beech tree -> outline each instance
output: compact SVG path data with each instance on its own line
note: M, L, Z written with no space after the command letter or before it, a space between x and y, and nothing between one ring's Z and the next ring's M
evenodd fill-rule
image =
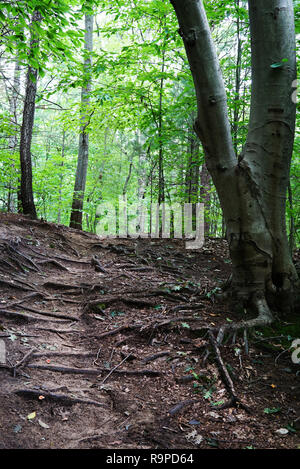
M249 327L267 324L273 321L272 309L282 314L289 313L297 307L299 296L299 279L290 254L285 221L286 198L295 131L296 104L292 98L292 86L296 77L295 32L293 4L292 0L248 0L250 22L252 78L250 118L247 139L241 154L236 155L228 117L226 93L215 46L202 0L170 0L175 10L194 82L197 101L197 116L194 129L202 143L205 154L206 165L216 187L224 215L233 270L229 293L241 305L256 313L256 317L229 327Z

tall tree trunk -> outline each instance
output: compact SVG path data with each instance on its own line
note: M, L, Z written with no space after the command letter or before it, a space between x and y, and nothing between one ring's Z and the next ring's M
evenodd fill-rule
M234 105L233 120L232 129L235 152L238 153L238 139L240 107L240 100L241 78L242 54L242 45L240 19L237 15L237 32L236 30L237 38L237 56L236 60L235 81L235 90ZM238 16L238 10L240 6L240 0L235 0L237 14Z
M17 52L15 59L15 63L13 81L11 92L9 99L9 105L12 127L14 132L9 138L9 148L11 153L14 154L17 152L19 144L18 119L18 101L20 97L20 81L21 69L19 55ZM12 172L9 183L8 198L7 206L9 212L13 212L17 210L17 194L18 188L16 188L16 177L15 175L16 171L15 164L12 162L11 166Z
M18 102L20 101L21 75L20 53L16 50L13 78L12 82L1 70L1 72L9 106L10 122L12 131L13 131L9 137L8 143L9 151L13 156L19 149L20 142L19 144L20 135L18 125L19 116L18 107ZM9 172L7 203L7 208L8 212L14 212L17 208L17 193L19 200L20 184L20 179L16 175L17 171L14 162L14 156L11 159L11 169Z
M28 215L36 220L37 216L34 200L32 185L32 172L31 149L32 135L34 122L36 94L37 90L38 70L35 68L29 65L27 71L25 96L23 112L23 117L20 138L20 152L21 174L21 188L20 192L22 208L23 213ZM31 36L30 51L34 50L38 46L39 40L36 33L32 28ZM32 25L36 22L40 22L42 18L39 11L34 11L32 18Z
M293 0L249 0L250 29L252 46L252 92L250 121L247 141L242 155L237 160L230 131L226 102L226 93L218 60L203 5L200 0L171 0L176 12L194 80L197 99L198 116L194 127L203 144L207 166L217 190L225 219L230 253L233 265L232 291L246 307L252 305L259 313L257 319L248 324L255 325L272 321L272 315L269 307L276 304L276 308L286 313L290 311L299 288L299 280L290 255L285 223L285 206L294 136L296 107L291 98L291 85L296 76ZM288 62L281 62L283 58Z
M65 146L66 132L67 131L63 130L62 137L61 157L61 164L60 162L61 171L59 177L59 205L57 217L57 223L59 224L61 223L62 203L62 197L63 177L63 172L65 156Z
M289 181L288 190L288 196L290 213L290 217L289 236L289 245L291 256L293 255L293 252L296 246L295 243L295 223L294 212L293 201L292 188L290 183Z
M188 137L189 145L189 152L186 171L186 194L185 199L188 203L192 203L194 204L198 202L199 188L200 162L199 144L200 144L199 140L193 131Z
M71 214L70 221L70 227L80 229L82 229L82 218L83 206L87 172L89 152L89 136L87 128L88 127L91 115L90 104L90 98L92 78L92 59L91 54L93 50L93 29L94 15L85 14L85 32L84 77L84 84L82 88L81 99L81 126L79 140L78 158Z
M159 149L158 170L159 174L158 189L158 203L159 205L164 202L165 198L165 189L163 159L163 99L164 83L164 79L162 75L160 82L159 97L159 103L158 126ZM163 50L162 55L162 60L161 73L163 74L165 70L165 50Z
M210 225L211 223L209 215L211 196L211 178L206 166L205 162L202 166L201 171L200 179L201 185L200 191L201 199L202 203L204 203L204 234L208 236L210 233Z

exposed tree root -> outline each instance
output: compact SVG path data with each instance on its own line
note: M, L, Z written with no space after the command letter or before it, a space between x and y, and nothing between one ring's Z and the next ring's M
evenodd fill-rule
M110 372L111 370L104 368L73 368L69 367L52 365L48 365L28 364L27 367L33 369L45 370L70 374L94 375L98 376L104 373ZM162 375L162 372L153 370L146 370L148 369L140 370L124 370L115 369L114 372L116 374L137 376L142 375L152 377L157 377Z
M69 320L74 321L79 321L79 318L76 317L69 314L62 314L53 312L37 310L38 309L34 308L28 306L20 305L16 305L17 308L24 309L43 316L52 317L56 318Z
M51 258L40 261L37 262L38 265L42 265L51 264L55 266L56 267L60 268L60 269L65 271L69 271L69 269L54 259L49 259Z
M170 352L168 351L161 351L163 352L159 352L150 356L146 357L142 360L142 363L147 363L151 361L154 361L159 358L170 355Z
M20 389L14 392L20 396L31 399L45 399L48 401L56 402L60 403L64 405L73 405L77 403L92 405L103 407L107 407L107 405L93 400L89 400L78 398L73 397L62 394L57 394L43 391L43 390L39 391L27 389Z
M122 332L136 330L139 332L143 332L152 330L156 330L160 328L163 328L177 322L188 321L198 321L203 319L192 316L180 316L166 319L158 322L154 321L149 324L144 325L139 323L135 324L126 324L117 328L111 330L97 336L97 337L102 338L109 336L116 335Z
M86 306L85 311L91 310L94 311L94 310L98 311L101 304L106 305L112 304L118 302L123 302L123 303L138 307L144 306L145 307L152 307L156 306L156 303L150 302L152 301L136 298L131 298L120 296L114 296L110 297L103 297L90 301Z
M273 315L268 305L264 295L261 293L255 293L252 298L252 304L254 308L258 314L256 318L226 324L220 327L218 335L217 341L220 345L223 342L224 334L228 331L235 331L243 329L248 329L265 326L271 324L274 320Z
M46 318L42 317L42 318L28 314L27 314L23 312L18 312L12 311L5 309L0 309L0 316L2 315L6 317L14 318L23 320L28 321L38 321L36 320L43 321L49 321L49 318ZM56 319L57 322L62 320L60 319Z

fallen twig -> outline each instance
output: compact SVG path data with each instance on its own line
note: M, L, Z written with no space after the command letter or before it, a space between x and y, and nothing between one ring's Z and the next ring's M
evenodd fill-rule
M210 342L215 352L216 357L219 369L225 385L231 397L230 398L229 402L222 405L219 409L230 407L241 407L249 413L251 413L250 409L246 405L241 402L239 397L238 397L231 378L223 361L217 341L212 332L209 329L208 334Z
M21 367L26 365L32 356L35 351L35 349L32 349L26 354L25 355L21 360L11 367L12 372L14 378L16 375L16 373L17 369Z
M112 373L117 370L117 368L123 364L131 355L131 353L129 354L118 364L113 368L112 368L108 374L103 380L101 384L104 384Z

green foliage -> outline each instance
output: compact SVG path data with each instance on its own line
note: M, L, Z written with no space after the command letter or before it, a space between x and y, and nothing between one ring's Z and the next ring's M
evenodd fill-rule
M97 206L105 200L116 204L126 185L126 194L130 203L136 202L138 193L142 190L146 204L157 201L159 190L159 164L162 159L165 200L169 202L205 201L206 220L213 236L223 235L222 212L212 181L201 182L204 157L202 147L195 145L195 134L193 130L196 108L193 83L174 11L170 2L163 0L141 0L137 2L98 0L52 0L19 0L0 3L0 50L6 62L12 64L16 59L21 66L24 82L24 68L28 66L38 69L38 93L32 150L34 195L39 215L48 220L68 224L74 184L80 125L80 94L84 79L83 55L84 35L84 14L95 13L94 51L92 55L92 89L90 99L88 131L89 135L89 163L84 203L84 229L95 230ZM241 152L246 139L251 95L250 48L247 2L242 0L203 0L216 44L227 92L230 123L237 154ZM0 127L1 197L3 208L7 208L8 192L17 189L19 173L18 152L9 148L7 143L18 127L12 125L16 117L19 125L22 99L18 96L17 117L12 114L10 99L13 94L13 79L11 71L3 80L3 92L0 107ZM295 244L300 245L299 192L299 168L300 140L297 132L291 169L291 187L292 203L287 204L287 226L293 231ZM32 23L32 15L37 8L42 15L42 21ZM299 27L299 0L295 0L296 31ZM288 67L283 56L282 62L270 63L271 68ZM38 38L38 44L30 48L30 35ZM196 174L197 185L196 194L192 189L191 181Z
M67 57L71 59L70 43L67 39L70 37L75 45L79 46L79 39L83 34L79 31L75 31L71 28L77 27L77 23L81 16L75 8L77 2L73 1L58 0L54 1L40 0L33 0L27 1L19 0L10 2L0 2L1 16L1 29L6 32L1 35L1 44L9 53L14 54L18 51L19 58L25 65L29 63L32 67L43 70L49 59L49 55L54 56L56 59L61 60ZM39 38L40 44L35 47L30 47L27 40L31 32ZM42 16L41 22L32 22L32 15L37 9Z

